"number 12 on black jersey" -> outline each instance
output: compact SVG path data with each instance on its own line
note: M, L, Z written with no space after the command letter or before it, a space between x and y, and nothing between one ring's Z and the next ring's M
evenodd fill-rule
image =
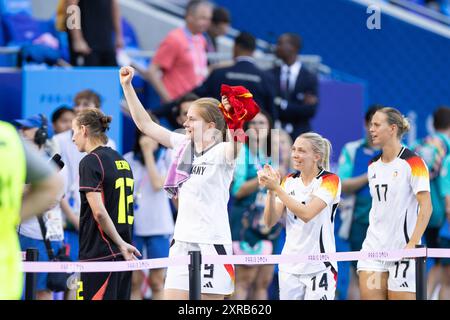
M119 189L120 193L119 197L118 214L118 224L124 224L128 222L128 224L132 225L134 220L134 216L128 214L130 206L133 204L133 196L134 180L131 178L125 178L121 177L123 178L118 178L115 182L115 189ZM126 196L126 187L129 187L131 190L131 194Z

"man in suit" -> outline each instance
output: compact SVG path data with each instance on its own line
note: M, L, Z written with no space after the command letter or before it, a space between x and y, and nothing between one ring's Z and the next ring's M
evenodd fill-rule
M275 111L279 117L275 120L276 126L280 127L287 131L293 139L302 133L311 131L310 121L316 113L318 102L318 81L317 76L306 69L298 59L298 54L301 49L301 38L297 34L289 33L285 33L279 37L276 48L276 56L283 61L281 66L275 68L270 71L275 82L276 94L274 102Z
M196 88L193 92L201 97L213 97L220 100L220 91L222 83L232 86L236 86L240 85L245 87L252 93L255 100L262 109L264 109L273 116L274 112L273 104L274 98L273 80L270 79L270 75L259 68L256 64L253 54L256 48L256 39L250 34L242 31L235 39L233 51L234 63L232 66L215 69L209 76L201 86Z

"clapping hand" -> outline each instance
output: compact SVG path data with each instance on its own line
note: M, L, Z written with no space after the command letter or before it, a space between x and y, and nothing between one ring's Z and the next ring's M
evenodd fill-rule
M273 191L279 186L281 178L280 173L269 165L266 164L263 169L258 171L258 181L261 186Z

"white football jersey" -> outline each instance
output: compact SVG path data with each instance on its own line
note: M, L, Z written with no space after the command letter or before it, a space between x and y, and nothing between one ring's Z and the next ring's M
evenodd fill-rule
M290 210L286 208L286 239L282 254L286 255L331 253L336 252L334 232L334 221L336 210L340 200L341 188L341 183L339 177L332 173L322 170L312 182L305 187L299 173L289 175L282 181L282 188L297 201L304 204L308 204L312 200L314 196L319 198L325 202L327 206L318 214L314 218L307 222L303 221L294 215ZM284 272L295 274L309 274L322 271L330 267L334 274L337 275L337 262L322 262L316 262L289 264L280 264L279 269Z
M230 192L229 191L235 165L235 161L227 162L225 155L225 148L227 143L221 142L204 151L203 154L195 155L193 160L192 169L189 179L182 184L179 190L178 197L178 212L173 239L186 242L210 244L232 244L227 206ZM171 138L172 147L176 148L187 139L185 135L172 133Z
M403 249L409 241L415 227L419 208L416 193L424 191L430 191L429 175L427 167L423 160L416 154L408 149L403 147L396 159L388 163L381 162L381 156L374 158L368 168L368 175L370 191L372 198L372 206L369 215L369 226L365 240L364 239L362 250L366 251L375 250L386 250Z

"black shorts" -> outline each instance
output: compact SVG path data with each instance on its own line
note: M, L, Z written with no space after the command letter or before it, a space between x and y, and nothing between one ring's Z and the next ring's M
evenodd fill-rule
M77 292L77 300L129 300L131 292L131 280L132 272L129 271L125 272L95 273L81 273L80 280Z

